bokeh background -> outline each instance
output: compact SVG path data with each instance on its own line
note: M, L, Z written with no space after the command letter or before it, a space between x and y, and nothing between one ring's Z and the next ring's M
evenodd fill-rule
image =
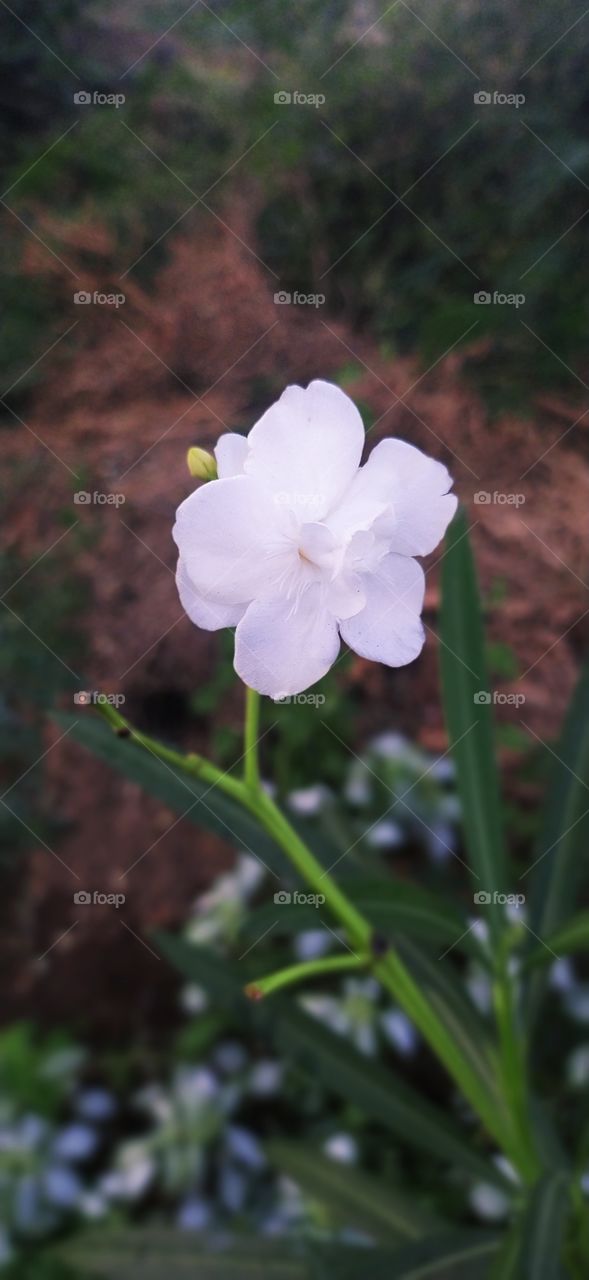
M251 864L235 864L235 842L202 831L85 752L50 718L56 706L71 710L80 689L119 693L131 721L179 746L210 752L227 767L240 755L241 693L231 672L231 636L197 632L181 612L174 585L173 515L193 485L184 460L190 444L211 447L222 430L247 430L288 382L324 377L339 383L359 403L371 442L396 434L447 463L469 516L484 595L498 728L515 852L531 845L549 753L587 643L588 425L587 378L589 164L586 13L576 0L541 5L441 0L299 0L285 7L272 0L118 5L16 0L0 7L3 315L0 348L0 484L3 512L0 733L3 1022L15 1079L37 1074L56 1035L76 1058L76 1079L120 1091L199 1062L228 1029L211 1009L189 1043L177 977L152 944L155 930L192 927L219 903L199 899L222 870L235 876L224 897L235 904L258 891ZM345 654L320 689L326 703L264 708L263 761L288 804L354 837L388 809L387 793L366 795L365 753L375 752L388 778L418 778L436 760L437 772L417 789L416 813L384 819L364 852L434 884L443 876L460 891L459 840L439 694L437 629L439 551L427 567L427 646L418 663L395 672ZM79 911L75 891L121 892L125 908ZM373 992L351 989L349 1019L375 1029ZM411 1027L400 1023L385 1052L414 1053ZM181 1177L156 1193L176 1206L195 1190ZM308 1122L331 1131L319 1099ZM227 904L220 935L231 938L234 919Z

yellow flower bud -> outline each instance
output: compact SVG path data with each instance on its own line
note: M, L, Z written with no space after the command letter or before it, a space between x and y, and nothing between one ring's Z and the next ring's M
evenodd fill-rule
M187 463L189 471L192 477L206 481L217 479L217 465L214 456L203 448L194 446L188 449L187 454Z

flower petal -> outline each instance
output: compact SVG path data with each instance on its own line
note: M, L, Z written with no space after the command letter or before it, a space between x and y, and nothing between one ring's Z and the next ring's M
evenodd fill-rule
M340 574L328 584L325 597L328 610L338 620L347 619L357 614L365 607L366 597L363 584L364 580L359 574L349 573Z
M285 514L250 476L244 476L212 481L193 492L179 507L173 535L192 582L197 591L211 601L232 604L248 602L262 591L267 591L296 560L296 547L284 532Z
M359 464L365 436L361 416L350 398L336 386L316 379L306 389L289 385L280 398L262 417L248 435L249 454L244 468L282 502L308 521L320 521L335 503L351 481Z
M343 639L359 656L394 667L405 665L414 660L422 649L425 637L420 618L424 595L425 581L423 570L415 559L390 553L381 561L375 573L363 577L363 586L366 596L366 604L363 610L354 616L340 623L340 632Z
M229 432L220 437L214 449L217 465L218 479L226 479L243 473L245 461L248 453L248 443L247 438L236 433Z
M180 558L178 562L176 577L176 583L181 603L187 615L193 623L203 629L211 631L226 627L236 626L247 608L247 604L232 604L228 605L210 601L198 593L191 580L185 562Z
M452 480L445 466L403 440L387 439L377 445L361 470L362 484L369 489L374 499L378 498L393 505L395 523L389 550L405 555L427 555L438 545L457 507L457 497L449 492Z
M292 599L269 597L252 602L237 628L234 665L238 674L247 685L276 699L301 693L322 678L330 668L338 655L340 643L336 622L321 605L321 587L314 586L301 593L294 609Z

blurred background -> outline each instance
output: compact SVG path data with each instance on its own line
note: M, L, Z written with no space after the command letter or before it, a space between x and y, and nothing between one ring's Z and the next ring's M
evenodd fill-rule
M231 669L232 636L197 632L178 606L171 527L176 506L193 488L184 459L189 445L211 446L225 429L247 431L288 382L337 381L359 403L371 440L400 435L447 464L469 516L485 601L492 682L514 853L531 848L550 750L587 644L588 321L589 103L586 73L589 19L577 0L550 0L537 8L500 1L298 0L285 8L274 0L112 4L16 0L0 9L2 339L0 343L0 479L5 535L1 557L0 848L2 938L1 1125L0 1196L7 1213L0 1256L9 1259L82 1217L155 1212L195 1230L250 1215L267 1235L309 1214L293 1182L272 1180L259 1137L304 1127L335 1161L377 1160L376 1136L319 1086L309 1087L259 1035L246 1034L200 983L182 984L153 941L159 928L176 930L230 955L239 926L263 893L264 867L228 831L202 832L177 796L150 796L82 749L51 717L57 707L90 715L75 694L98 689L124 697L123 713L146 731L230 765L241 755L241 693ZM387 862L435 891L441 882L461 895L459 816L438 691L438 559L427 566L426 649L417 664L395 672L345 655L318 689L325 702L264 708L262 759L290 810L369 861ZM433 1093L441 1087L410 1023L366 979L315 996L316 1014L368 1055L384 1055ZM558 972L570 1016L588 1017L589 1002L569 973ZM329 935L312 920L296 944L302 955L330 947ZM125 894L121 907L79 905L75 893ZM472 1214L502 1215L488 1191L474 1193ZM414 801L391 812L390 793L410 784Z

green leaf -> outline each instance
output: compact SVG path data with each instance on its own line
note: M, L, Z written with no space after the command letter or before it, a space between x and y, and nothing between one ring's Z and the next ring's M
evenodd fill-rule
M154 938L158 948L186 977L203 985L211 994L216 1004L227 1011L242 1024L254 1025L275 1041L282 1053L289 1052L314 1080L322 1083L325 1089L352 1103L396 1138L440 1159L444 1164L453 1164L479 1178L497 1185L508 1192L514 1188L499 1170L463 1138L446 1114L421 1096L393 1069L386 1069L361 1054L346 1041L306 1014L288 997L278 997L252 1004L243 994L246 977L235 968L201 947L196 947L172 935L161 933Z
M235 846L243 847L257 857L277 876L282 876L290 867L281 851L247 811L211 784L181 773L134 743L118 737L104 721L82 710L78 716L58 712L54 717L63 729L70 727L70 737L156 798L197 826L206 828Z
M396 1072L377 1063L361 1054L342 1037L332 1032L291 1005L289 1010L280 1011L277 1034L281 1048L288 1047L308 1071L312 1079L321 1081L326 1089L351 1102L388 1132L431 1156L436 1155L442 1162L454 1164L508 1191L512 1189L500 1171L462 1137L455 1124L438 1108L421 1096Z
M572 699L560 742L555 752L554 766L545 809L541 836L534 863L529 872L529 896L530 928L559 955L559 948L550 941L551 935L558 934L572 912L581 876L586 872L586 851L589 840L589 665L582 674ZM530 1026L537 1013L544 985L543 977L536 975L530 985L527 1011ZM524 890L527 878L522 877Z
M310 1271L305 1261L295 1256L288 1246L245 1237L228 1249L213 1251L211 1241L162 1227L82 1233L54 1251L65 1264L76 1268L76 1274L98 1277L102 1280L194 1280L194 1276L201 1280L310 1280Z
M420 987L452 1035L464 1056L485 1084L490 1094L497 1093L497 1079L494 1046L487 1025L479 1012L466 996L460 983L457 970L448 962L434 961L413 942L404 940L398 944L399 954L409 968Z
M371 1280L484 1280L487 1270L499 1247L500 1237L494 1234L478 1232L448 1232L408 1245L392 1254L390 1261L368 1266L363 1277L369 1276Z
M522 1233L523 1227L521 1216L518 1216L513 1223L504 1237L488 1274L485 1280L522 1280L521 1260L522 1254Z
M589 950L589 912L583 912L573 918L559 930L545 939L545 944L534 948L529 954L526 960L527 965L534 968L553 963L555 959L563 955Z
M391 877L386 880L359 881L354 884L354 903L376 927L389 934L406 934L436 946L440 944L457 944L462 934L468 934L468 923L463 915L444 899L412 883Z
M213 1250L207 1237L191 1236L166 1228L151 1227L80 1232L68 1241L52 1247L49 1257L76 1276L101 1280L271 1280L367 1280L433 1280L483 1280L485 1264L497 1250L497 1237L477 1232L445 1233L394 1250L326 1244L316 1240L310 1244L301 1239L275 1243L242 1235L233 1239L229 1248Z
M359 879L354 881L353 890L354 905L366 916L376 929L392 937L398 934L417 938L436 947L451 945L461 946L471 952L477 949L469 930L467 919L451 903L413 884L397 878L389 877L378 879ZM247 936L259 937L269 925L275 924L277 933L292 933L322 926L321 910L294 901L289 904L266 904L249 914L245 927Z
M378 1243L387 1244L401 1240L421 1238L434 1225L425 1213L422 1214L391 1185L382 1183L358 1170L329 1159L310 1146L282 1141L274 1141L267 1145L268 1154L276 1168L285 1172L313 1199L325 1206L330 1212L330 1227L349 1225L366 1230Z
M557 1170L544 1176L535 1187L525 1216L521 1260L521 1280L561 1280L565 1274L562 1263L567 1218L570 1206L570 1177L565 1171Z
M256 1019L263 1006L252 1003L244 994L246 975L238 972L236 968L204 947L189 943L183 937L159 931L154 938L155 943L160 951L179 972L191 981L203 986L209 994L217 1007L225 1011L241 1023L250 1023Z
M458 787L462 808L466 849L476 891L491 895L491 901L484 905L492 934L496 939L504 926L504 913L493 904L492 893L505 891L506 869L499 782L495 756L492 712L490 703L479 699L490 695L484 657L484 634L476 572L468 535L466 514L460 509L448 531L446 552L442 561L441 651L441 667L446 721L457 772Z

